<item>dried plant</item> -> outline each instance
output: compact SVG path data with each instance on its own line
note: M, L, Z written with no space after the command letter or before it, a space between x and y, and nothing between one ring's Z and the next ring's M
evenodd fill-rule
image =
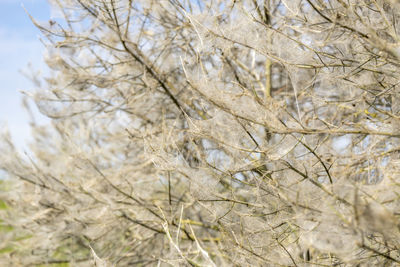
M47 51L45 59L52 72L31 96L40 111L51 119L51 126L32 126L34 140L27 155L18 154L5 133L1 145L0 167L9 176L2 194L1 224L10 230L2 232L0 263L4 265L66 264L72 266L251 266L397 266L400 262L399 244L400 126L400 41L399 34L400 2L393 0L240 0L236 1L168 0L50 0L62 17L45 23L33 21L42 32Z

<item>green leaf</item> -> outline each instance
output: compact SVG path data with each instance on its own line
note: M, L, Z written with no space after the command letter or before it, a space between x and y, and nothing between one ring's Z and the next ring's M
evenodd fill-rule
M10 225L0 225L0 232L9 232L13 230L13 227Z
M8 209L8 205L4 202L6 201L0 200L0 210L3 210Z
M10 246L6 246L6 247L0 249L0 254L9 253L14 251L14 248Z

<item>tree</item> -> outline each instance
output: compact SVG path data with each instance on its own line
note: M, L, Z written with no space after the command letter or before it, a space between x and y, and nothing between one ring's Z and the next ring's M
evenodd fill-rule
M370 265L394 266L399 263L399 118L399 32L397 28L400 8L398 1L380 0L290 0L193 1L119 0L52 0L64 18L42 23L32 20L43 33L47 50L46 63L53 70L32 96L40 111L52 119L50 127L32 126L34 140L28 157L19 156L5 135L3 139L0 166L10 177L13 188L2 197L9 208L2 210L3 224L14 227L6 238L15 245L0 258L6 264L66 264L86 266L95 260L97 265L112 266L151 265L231 266Z

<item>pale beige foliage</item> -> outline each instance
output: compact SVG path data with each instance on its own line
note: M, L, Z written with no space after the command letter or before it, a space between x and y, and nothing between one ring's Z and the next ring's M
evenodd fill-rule
M68 264L72 266L207 266L396 266L400 263L399 245L399 175L400 119L398 78L400 43L398 25L400 8L397 1L373 0L294 0L189 1L127 0L52 0L53 11L58 17L48 23L32 20L42 32L47 51L44 58L51 71L31 97L42 113L52 119L50 125L42 126L32 123L33 141L25 156L16 151L5 132L0 147L0 167L7 176L8 188L2 188L0 198L7 207L1 210L0 226L8 227L0 248L0 264L8 265Z

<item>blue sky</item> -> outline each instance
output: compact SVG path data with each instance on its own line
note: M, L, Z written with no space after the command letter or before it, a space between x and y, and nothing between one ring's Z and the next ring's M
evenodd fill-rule
M40 21L45 21L50 19L50 7L46 0L0 0L0 95L0 122L3 126L6 123L11 133L13 140L19 148L25 147L25 140L28 140L30 135L29 120L29 116L22 107L21 95L20 90L29 91L34 90L34 85L26 78L21 74L21 70L27 70L30 62L34 70L45 70L42 58L44 48L39 39L40 32L35 28L22 7L22 4L28 12L34 17ZM39 122L45 122L43 117L39 118Z

